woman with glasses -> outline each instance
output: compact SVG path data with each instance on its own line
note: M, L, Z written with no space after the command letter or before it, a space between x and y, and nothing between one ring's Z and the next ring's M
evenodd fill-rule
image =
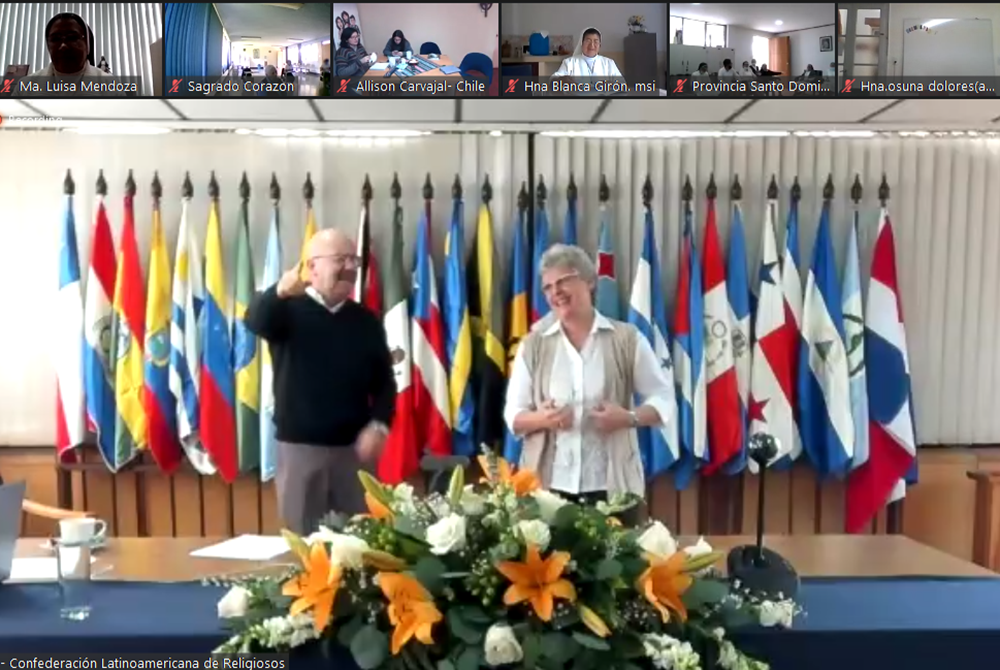
M664 429L674 418L675 398L669 360L658 360L647 340L632 325L600 315L593 304L598 272L589 256L580 247L556 244L542 254L539 280L552 313L536 325L518 348L509 382L504 415L510 431L524 439L520 466L535 471L545 487L582 502L593 503L618 493L646 494L636 429L643 426ZM636 394L642 399L641 405L634 401Z

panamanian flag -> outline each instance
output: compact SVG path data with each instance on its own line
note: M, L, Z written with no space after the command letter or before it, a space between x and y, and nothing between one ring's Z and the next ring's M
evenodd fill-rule
M793 413L794 430L791 435L792 441L785 448L775 467L781 469L788 467L801 456L802 446L798 423L799 419L799 407L797 393L797 383L800 352L803 292L800 273L799 224L798 200L792 199L788 215L785 236L785 242L781 263L781 284L785 315L784 327L787 331L783 337L784 355L787 359L788 373L788 386L784 387Z
M854 453L854 430L850 400L850 382L845 344L841 293L837 275L836 262L830 232L830 205L828 200L823 206L804 298L800 355L798 371L798 390L801 438L805 452L821 477L845 475Z
M903 315L896 269L893 228L887 210L882 208L872 260L866 310L865 348L869 401L869 442L867 460L855 463L848 479L846 528L849 533L862 532L883 506L905 496L905 486L916 481L916 441L911 394L911 383Z

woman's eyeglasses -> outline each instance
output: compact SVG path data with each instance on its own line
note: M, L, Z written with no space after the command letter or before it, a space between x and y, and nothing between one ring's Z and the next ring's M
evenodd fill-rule
M572 283L572 281L580 277L576 272L561 276L553 282L544 284L542 287L543 294L550 295L554 292L565 288Z

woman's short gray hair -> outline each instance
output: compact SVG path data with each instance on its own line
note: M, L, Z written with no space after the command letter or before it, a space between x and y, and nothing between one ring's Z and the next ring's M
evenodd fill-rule
M558 243L549 247L543 254L539 263L539 270L540 274L555 268L564 268L574 271L586 282L592 284L597 281L597 269L591 257L581 248L577 246Z

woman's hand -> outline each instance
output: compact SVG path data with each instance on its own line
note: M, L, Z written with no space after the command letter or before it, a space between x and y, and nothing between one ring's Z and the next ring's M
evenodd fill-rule
M628 410L614 403L605 402L600 404L589 412L588 417L593 423L595 427L600 433L608 434L633 427L633 414Z
M547 430L554 431L567 430L573 427L573 419L574 419L572 407L568 406L558 407L555 400L550 399L545 402L540 410L543 424Z
M401 51L396 50L392 51L392 56L397 57L399 57L403 55L403 52Z
M366 55L360 59L359 62L366 65L370 63L371 61L370 55Z

